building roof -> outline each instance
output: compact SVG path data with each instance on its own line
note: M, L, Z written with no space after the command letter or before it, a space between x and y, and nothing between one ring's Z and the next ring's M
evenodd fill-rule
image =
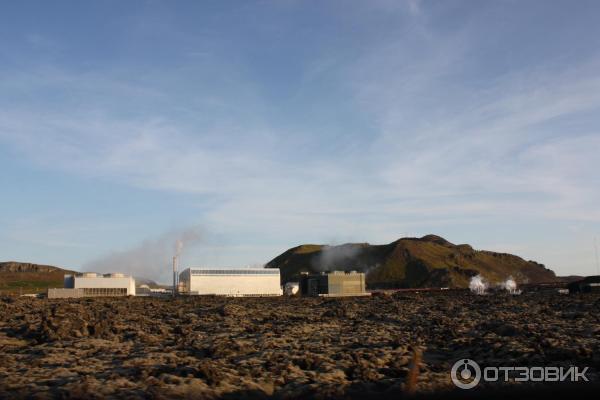
M189 269L192 275L279 275L281 270L274 268L211 268L195 267L191 267L187 269Z
M595 275L597 276L588 276L580 280L572 282L568 285L582 285L593 283L600 283L600 275Z
M80 273L76 273L74 276L77 278L131 278L129 277L131 276L120 273L107 273L103 274L92 272L84 272ZM72 276L71 274L67 274L66 276Z

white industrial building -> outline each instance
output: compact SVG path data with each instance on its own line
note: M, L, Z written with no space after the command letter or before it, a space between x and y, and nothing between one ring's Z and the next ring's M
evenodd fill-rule
M73 275L69 274L64 276L64 288L60 289L48 289L48 298L82 297L128 296L136 294L135 281L133 277L119 273L99 274L91 272L86 272Z
M186 269L179 274L179 290L182 294L199 295L247 296L278 296L282 295L282 290L280 284L280 273L279 269L264 268L239 268L235 269L229 268L225 269L193 268Z

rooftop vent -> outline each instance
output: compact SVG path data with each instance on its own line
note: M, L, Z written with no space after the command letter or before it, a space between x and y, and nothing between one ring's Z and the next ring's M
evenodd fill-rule
M100 275L94 272L85 272L78 275L79 277L90 278L94 278L99 276Z
M123 278L126 276L122 273L106 273L108 274L104 274L104 277L113 278Z

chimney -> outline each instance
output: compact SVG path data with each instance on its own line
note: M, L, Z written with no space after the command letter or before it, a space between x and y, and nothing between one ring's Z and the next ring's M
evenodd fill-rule
M179 257L175 256L173 258L173 283L172 296L175 297L177 293L177 264L178 258Z

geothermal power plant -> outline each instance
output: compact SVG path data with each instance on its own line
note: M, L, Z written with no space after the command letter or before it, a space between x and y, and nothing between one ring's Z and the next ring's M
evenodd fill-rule
M449 375L455 362L469 357L482 365L528 361L551 369L563 361L582 366L593 365L599 352L596 324L600 277L590 277L570 282L524 282L522 275L484 276L471 269L464 286L446 286L429 281L429 285L384 287L373 285L373 268L366 272L350 258L339 259L327 269L303 260L292 266L285 262L260 268L181 266L178 252L163 268L170 284L155 285L129 274L61 271L54 284L64 287L47 289L47 299L0 298L0 345L5 367L0 364L0 382L6 382L5 389L28 387L42 398L53 390L63 399L75 391L89 392L89 381L108 398L131 398L132 389L147 399L146 392L162 390L167 398L183 398L180 393L207 393L214 398L232 398L265 383L259 398L321 398L335 388L347 400L346 393L355 393L357 398L369 398L376 384L386 394L418 394L432 389L441 393L451 388ZM62 380L49 365L60 365L70 379L91 370L96 379ZM590 381L599 375L589 372ZM31 364L25 370L23 360Z
M274 268L211 268L189 267L173 278L172 295L192 296L197 295L208 295L234 297L257 297L280 296L285 293L281 283L280 269ZM64 275L64 288L48 288L48 299L64 298L136 296L135 279L131 276L120 273L101 274L93 272ZM286 294L292 295L299 291L301 295L330 297L345 296L361 296L370 295L365 291L365 273L354 272L333 271L328 273L311 274L303 273L299 283L289 281L285 286ZM167 291L151 290L144 284L138 295L165 295ZM175 272L176 258L172 258Z
M310 297L356 297L398 291L434 291L460 287L455 284L460 279L466 280L470 292L480 295L501 291L516 295L521 294L522 290L557 290L561 293L597 291L600 286L598 277L589 277L584 280L571 282L568 289L566 283L556 280L553 272L534 262L527 262L515 256L500 254L492 254L507 265L520 264L520 269L514 270L522 283L518 288L516 280L510 275L502 281L497 278L491 283L468 265L461 270L457 268L434 269L430 278L437 276L444 279L430 279L423 282L403 285L392 277L385 287L378 286L377 268L369 268L370 291L367 291L366 263L360 259L362 254L372 258L380 254L401 254L398 259L379 258L383 262L395 262L399 264L406 261L403 257L416 249L423 251L432 247L439 253L448 255L440 261L465 259L485 271L497 269L497 265L480 263L490 259L485 252L477 252L467 245L455 245L435 235L428 235L421 238L405 238L387 245L377 246L344 245L336 247L302 246L291 249L276 258L262 268L239 268L189 267L180 272L179 267L184 242L177 240L172 260L172 285L154 288L144 285L136 288L135 277L119 273L108 273L102 274L91 272L64 274L64 287L47 289L48 298L108 297L131 296L204 296L251 297L267 297L297 294ZM526 283L528 277L521 271L533 271L538 282ZM416 276L413 265L406 265L404 275ZM321 265L317 262L330 260L331 265ZM424 268L420 275L425 276L427 272Z
M223 268L189 267L179 273L179 260L184 244L178 240L175 247L175 254L172 258L172 285L170 293L174 297L178 295L186 296L205 295L236 297L262 297L281 296L285 293L289 295L299 292L306 296L366 296L365 273L336 271L317 274L302 273L300 282L289 282L283 287L279 268ZM48 288L48 298L109 297L136 296L136 286L134 277L119 273L100 274L93 272L64 275L64 288ZM164 295L169 292L152 290L145 284L139 294L143 296Z

